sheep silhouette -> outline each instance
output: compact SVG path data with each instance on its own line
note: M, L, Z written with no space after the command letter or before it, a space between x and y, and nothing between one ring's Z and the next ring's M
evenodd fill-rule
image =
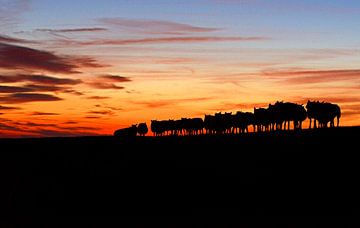
M301 130L303 121L309 118L310 122L309 128L318 128L335 127L335 118L337 118L337 122L336 126L339 126L341 111L340 107L336 104L326 102L314 101L309 100L306 105L306 110L303 105L289 102L277 101L273 104L269 104L267 108L254 108L254 113L238 111L234 114L231 112L218 112L211 115L205 115L204 119L200 118L183 118L175 120L171 119L167 120L151 120L151 130L155 136L189 135L189 136L205 134L211 135L216 134L243 134L249 132L249 127L253 126L253 132L268 132L286 130L291 130L291 123L293 130ZM148 128L146 123L141 123L128 128L120 129L114 132L114 136L129 137L133 137L137 134L143 136L147 134Z
M114 136L116 137L125 138L131 138L136 137L137 133L137 125L132 125L131 127L119 129L114 132Z
M269 104L268 110L270 111L269 117L270 117L271 126L271 130L282 130L283 128L283 123L284 125L284 130L290 130L290 123L293 122L293 129L302 129L302 122L306 119L307 115L305 108L301 105L295 103L287 102L281 102L277 101L274 105Z
M341 114L341 110L339 106L337 104L333 104L328 102L312 101L308 100L307 105L306 105L308 117L310 121L309 128L313 127L314 128L320 127L321 128L327 128L328 124L329 123L330 123L330 127L335 127L334 121L336 117L337 121L337 122L336 126L339 127ZM319 126L316 125L317 121ZM313 121L313 125L312 125L312 121Z
M148 128L146 123L140 123L137 128L137 133L141 136L145 136L148 132Z

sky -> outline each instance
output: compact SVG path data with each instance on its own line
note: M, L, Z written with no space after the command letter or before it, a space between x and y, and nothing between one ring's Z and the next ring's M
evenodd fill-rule
M318 100L339 104L342 110L341 125L346 126L360 125L360 1L354 0L193 0L91 0L54 1L46 0L0 0L0 137L33 137L99 135L109 135L119 128L127 127L134 123L146 122L149 126L151 120L176 119L183 117L199 117L217 112L252 111L254 107L264 107L279 100L304 104L309 100Z

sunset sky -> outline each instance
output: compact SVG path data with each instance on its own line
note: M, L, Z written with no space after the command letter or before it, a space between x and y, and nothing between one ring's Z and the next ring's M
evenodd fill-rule
M182 117L200 117L220 111L252 111L254 107L264 107L279 100L289 101L304 104L309 99L338 103L342 109L341 126L360 125L360 1L354 0L151 0L64 0L60 1L46 0L0 0L0 137L68 136L112 134L115 129L146 121L149 125L151 119L176 119Z

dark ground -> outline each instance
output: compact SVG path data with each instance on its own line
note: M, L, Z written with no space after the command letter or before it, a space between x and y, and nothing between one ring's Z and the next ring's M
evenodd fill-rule
M359 163L360 127L300 132L252 134L244 136L217 136L141 138L126 141L109 137L57 138L39 139L0 139L0 173L1 187L0 204L2 220L0 226L42 224L47 227L78 227L86 225L97 227L111 227L123 224L142 225L165 225L169 227L188 227L193 222L197 224L210 224L214 227L224 227L231 224L249 227L273 227L268 224L279 225L294 224L290 227L316 227L319 223L331 228L339 225L360 223L357 218L360 214L360 167Z

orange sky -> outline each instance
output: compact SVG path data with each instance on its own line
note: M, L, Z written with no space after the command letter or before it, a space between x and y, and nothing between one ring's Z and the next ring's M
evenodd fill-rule
M61 20L50 17L51 8L40 7L38 1L17 1L4 1L4 6L0 10L0 61L0 137L61 136L112 134L115 129L146 121L149 125L151 119L174 119L184 117L200 117L220 111L251 111L255 107L264 107L279 100L289 101L304 104L309 99L338 103L342 109L341 126L360 125L360 58L359 43L349 38L351 34L344 33L343 40L338 37L338 29L332 35L327 29L327 23L319 24L315 33L311 22L326 19L318 15L301 25L284 23L283 27L259 26L260 15L251 15L253 20L241 26L239 15L222 13L221 7L239 7L238 3L212 2L217 7L206 9L220 19L215 23L212 16L193 13L190 20L178 13L174 18L167 14L155 19L152 13L165 5L177 12L186 9L186 4L175 5L160 3L144 16L140 9L132 9L130 5L122 5L132 10L132 16L100 15L93 16L83 13L86 17L68 12L69 17ZM354 21L358 14L346 14L339 10L337 17ZM250 2L239 4L245 13L249 11L246 7L258 7L261 13L261 5L252 6ZM289 15L290 20L301 15ZM65 15L68 9L64 3ZM274 17L267 20L281 20ZM299 29L289 30L297 25ZM232 24L230 20L240 22ZM357 25L348 25L355 29ZM41 15L48 20L41 20ZM97 4L87 6L93 8Z

